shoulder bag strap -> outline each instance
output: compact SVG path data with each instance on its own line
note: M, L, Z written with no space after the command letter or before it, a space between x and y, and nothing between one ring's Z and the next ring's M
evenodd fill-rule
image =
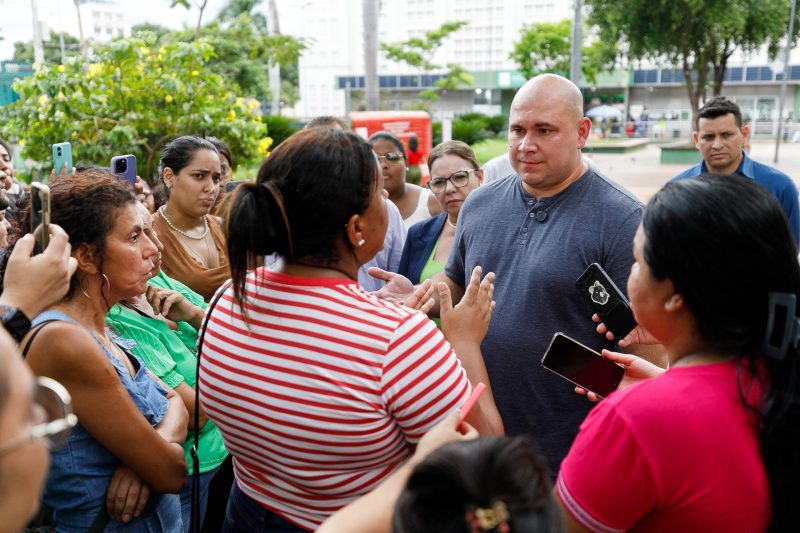
M199 457L197 452L199 444L199 434L200 390L199 383L200 363L206 330L213 310L221 297L233 281L229 279L218 291L216 295L208 307L198 336L197 353L197 359L195 389L194 424L194 441L191 451L193 471L192 478L191 521L191 529L192 533L199 533L200 529L200 509L199 500L200 494Z

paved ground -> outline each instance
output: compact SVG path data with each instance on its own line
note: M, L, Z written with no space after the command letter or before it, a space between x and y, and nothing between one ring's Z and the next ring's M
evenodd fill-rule
M643 149L624 154L587 154L594 162L597 169L610 178L626 187L644 202L656 191L673 176L685 169L688 165L660 165L660 148L651 144ZM759 161L776 167L792 177L800 189L800 144L782 143L780 147L778 164L773 164L775 141L753 141L751 147L751 156Z

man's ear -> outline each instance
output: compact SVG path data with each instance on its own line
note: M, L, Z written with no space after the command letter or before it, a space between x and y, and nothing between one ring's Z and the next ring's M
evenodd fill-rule
M76 260L78 264L78 269L88 274L95 274L99 273L99 268L97 267L96 256L96 249L94 246L87 243L82 243L77 249L73 249L72 255Z

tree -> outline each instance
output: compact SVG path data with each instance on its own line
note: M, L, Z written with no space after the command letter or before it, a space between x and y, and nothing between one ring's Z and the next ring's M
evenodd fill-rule
M68 140L73 143L76 163L107 165L113 155L131 153L137 156L139 173L146 179L153 177L158 152L165 142L178 135L193 134L215 135L225 140L242 163L253 162L264 155L270 144L257 102L236 96L236 84L208 70L207 63L214 55L214 49L206 42L175 42L157 47L154 34L142 34L138 37L117 40L105 47L95 49L96 55L90 63L80 57L70 58L65 65L45 65L32 76L16 82L13 89L21 96L18 101L0 109L0 136L17 140L23 148L23 156L39 161L45 171L49 170L50 147L52 143Z
M588 21L599 28L601 41L624 44L629 59L647 59L660 63L671 63L682 70L692 111L692 124L696 121L699 104L711 82L716 95L722 91L724 75L728 60L736 49L751 51L765 44L774 56L787 26L789 11L789 0L650 0L646 2L639 0L585 0L590 10ZM793 42L800 28L797 23Z
M468 23L467 21L448 22L436 29L426 32L423 38L414 37L396 44L381 43L380 48L389 59L405 63L418 68L423 72L433 72L442 70L446 67L433 63L433 57L442 44L444 39ZM472 83L473 79L466 70L458 64L452 63L446 65L447 70L435 84L435 88L430 88L420 92L420 96L430 101L438 100L440 91L453 90L463 85L468 85Z
M571 35L572 23L568 18L559 22L532 24L523 28L518 41L514 45L510 58L516 62L520 71L528 78L547 72L558 74L565 77L569 77L570 65ZM598 40L591 45L582 47L582 71L585 79L591 83L595 83L597 75L613 61L615 53L602 40Z
M57 64L61 63L61 56L59 40L59 34L50 29L49 40L43 43L44 49L44 59L46 63L50 63ZM34 62L33 46L32 42L16 42L14 45L14 51L12 61L32 63ZM63 35L66 50L74 54L79 51L79 42L78 38L68 34Z
M302 51L306 48L305 42L301 39L286 35L267 35L259 22L246 13L241 13L233 19L224 21L214 21L202 27L202 39L213 47L215 54L207 63L207 67L214 72L237 83L243 95L265 102L270 100L269 81L267 67L272 62L284 65L296 64ZM195 40L193 30L184 30L166 34L159 41L163 43L180 42L190 42Z
M173 8L179 5L189 10L190 10L193 4L198 8L199 12L194 35L196 40L200 38L200 31L203 14L209 0L198 0L191 2L188 0L171 0L170 7Z

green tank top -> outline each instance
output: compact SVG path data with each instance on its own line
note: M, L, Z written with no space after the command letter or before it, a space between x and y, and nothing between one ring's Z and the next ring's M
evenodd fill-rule
M120 338L134 341L131 351L143 360L148 369L172 389L184 382L191 387L195 387L197 358L195 348L197 340L197 332L189 323L179 322L177 331L171 330L165 322L142 315L136 311L120 305L114 305L106 317L106 323ZM228 454L219 431L212 420L208 420L200 431L198 450L198 456L200 460L200 474L212 470L221 464ZM148 282L155 286L175 290L183 295L193 304L206 308L203 298L181 283L168 277L162 272ZM183 445L190 474L192 474L192 459L190 454L194 439L194 433L190 431Z
M447 262L440 262L435 260L434 258L439 245L439 241L438 239L428 259L420 273L420 280L430 279L435 275L441 272L443 272ZM439 318L435 317L431 317L439 329L441 330L441 323Z

